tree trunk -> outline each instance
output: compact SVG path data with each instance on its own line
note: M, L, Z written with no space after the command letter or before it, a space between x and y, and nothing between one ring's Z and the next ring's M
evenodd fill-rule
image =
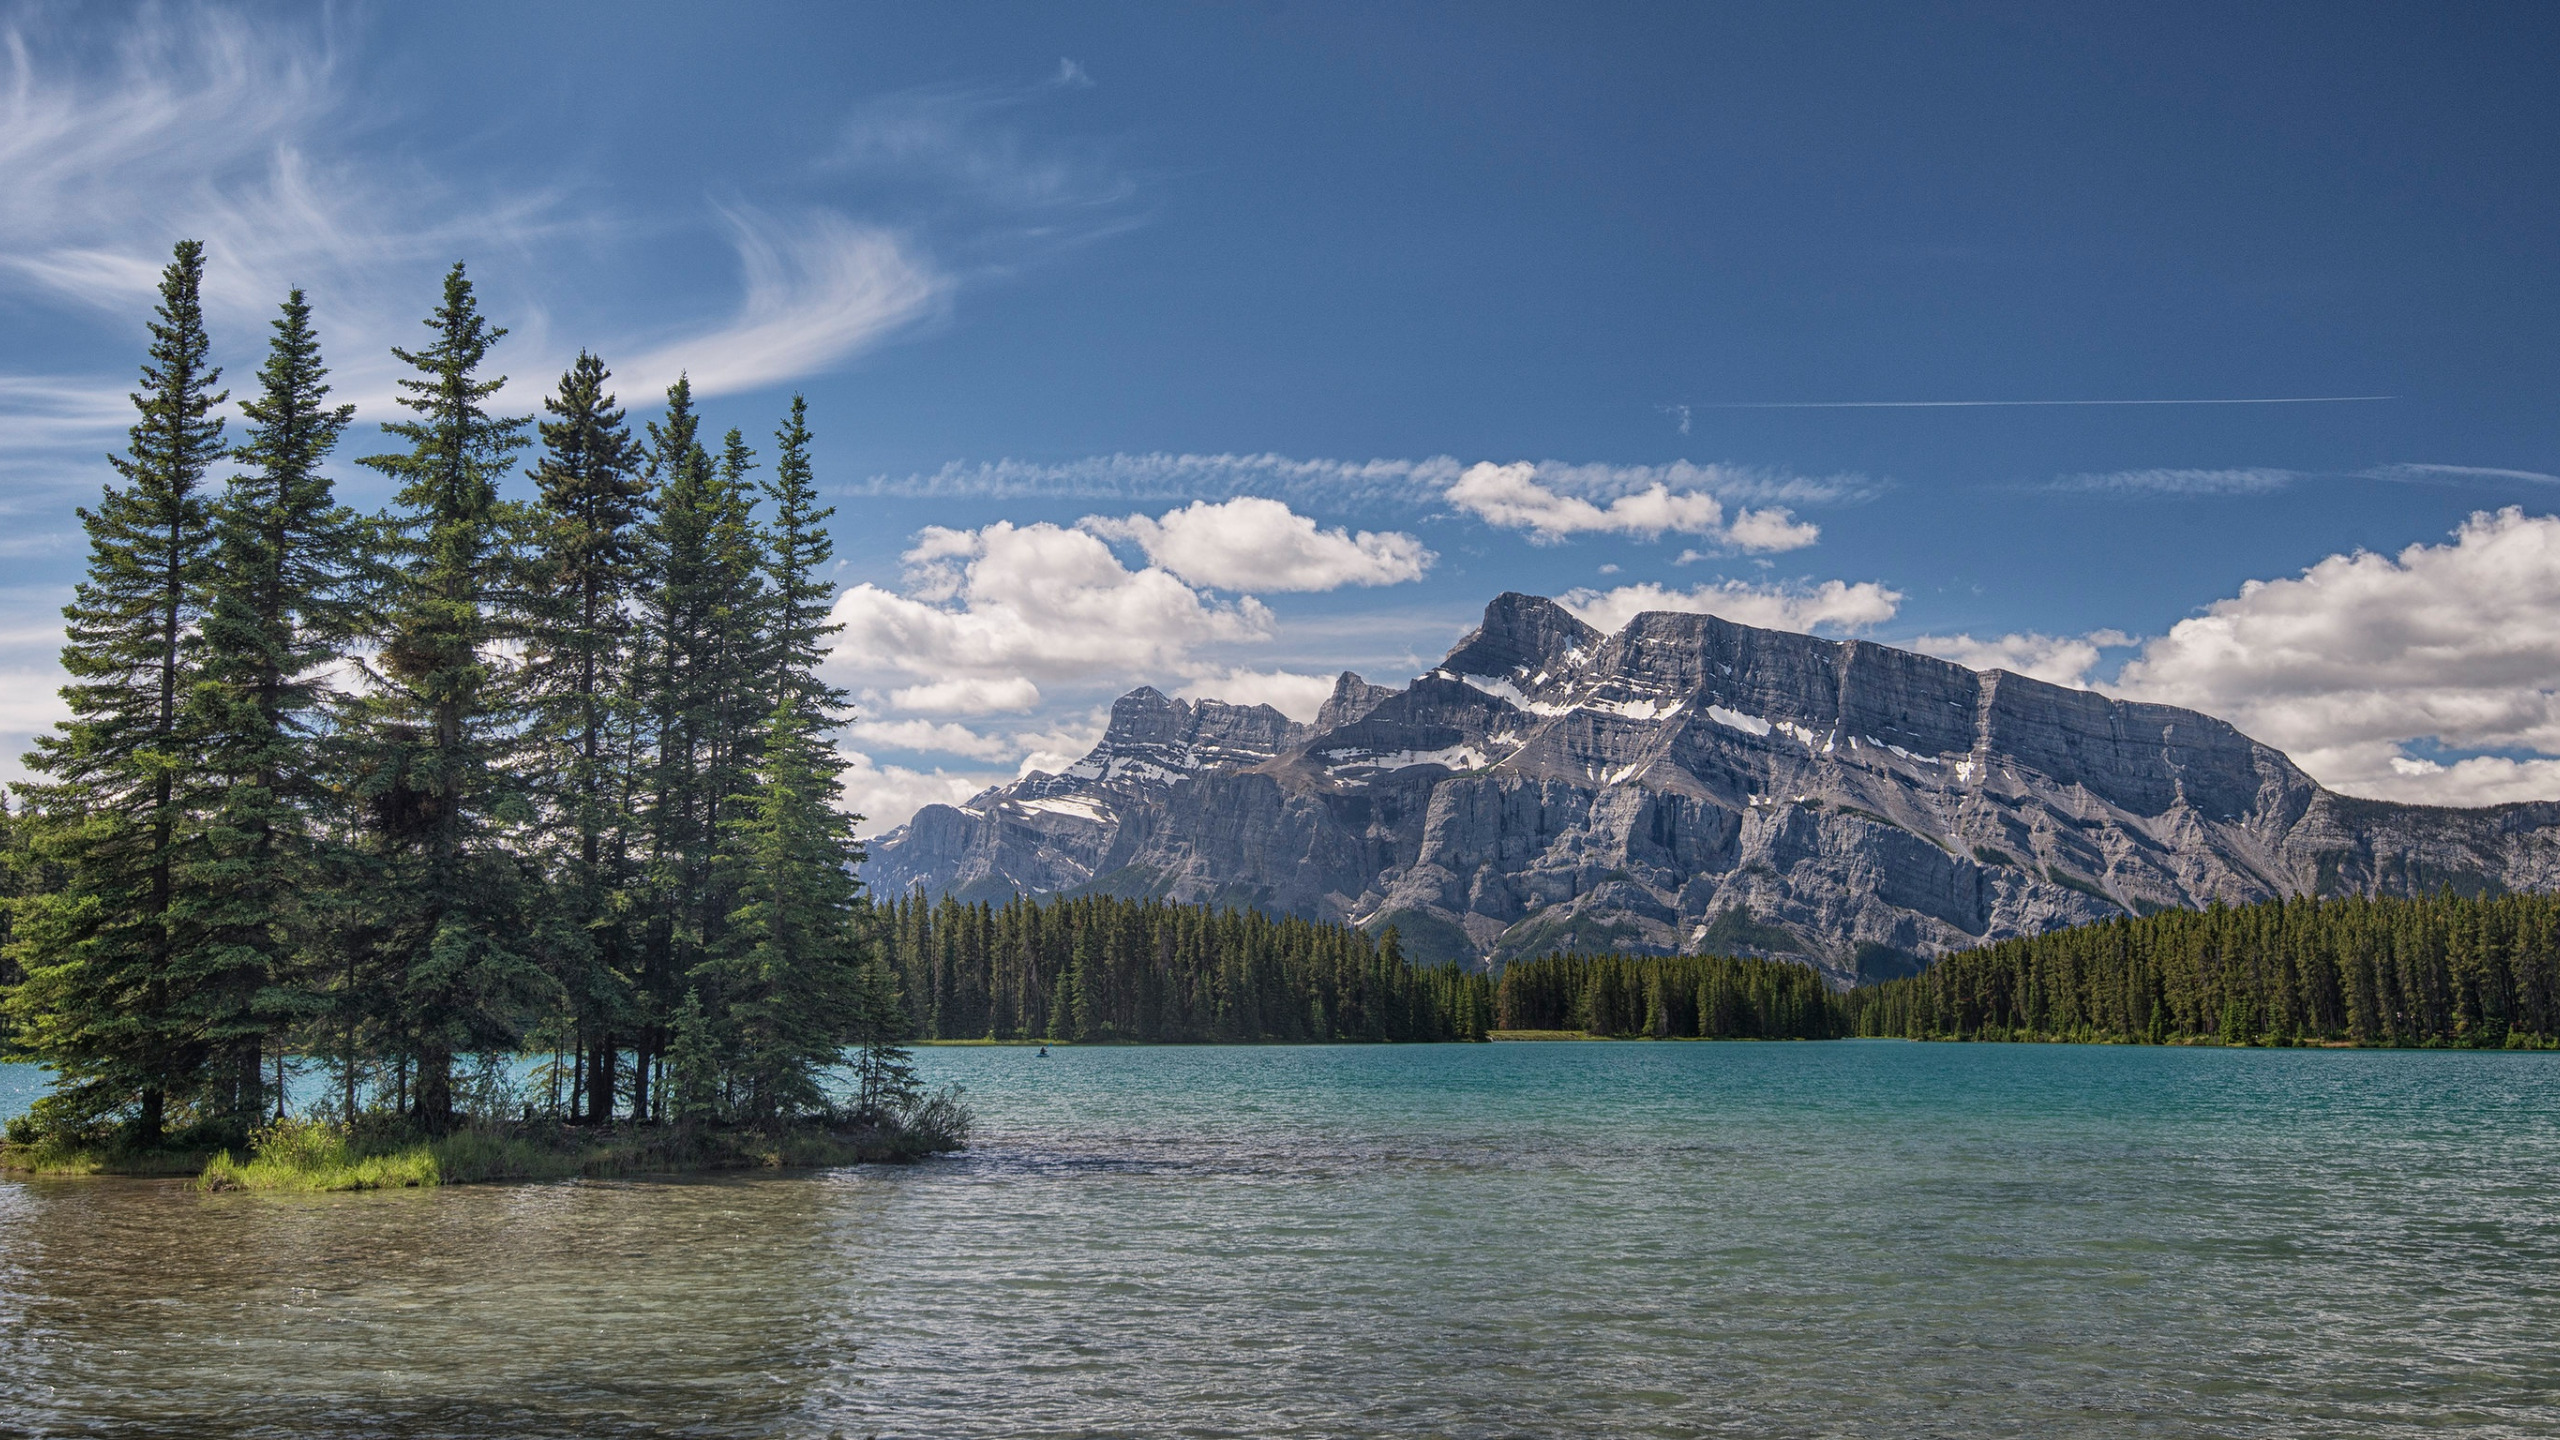
M609 1034L598 1038L589 1066L588 1090L590 1123L601 1126L610 1125L615 1118L616 1076L618 1058L617 1041Z
M422 1052L419 1057L416 1091L416 1107L419 1124L431 1135L445 1135L455 1128L452 1088L452 1054L440 1046Z
M635 1061L632 1092L632 1116L635 1123L644 1121L649 1115L652 1050L649 1031L644 1030L635 1047Z

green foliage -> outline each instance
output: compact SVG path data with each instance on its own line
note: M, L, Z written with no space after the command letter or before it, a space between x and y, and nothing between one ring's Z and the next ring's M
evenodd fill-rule
M1948 955L1918 976L1862 987L1849 996L1856 1034L1921 1038L2264 1044L2333 1043L2394 1046L2541 1047L2560 1044L2560 896L2462 896L2449 892L2432 898L2306 898L2123 918Z
M256 1124L265 1111L263 1048L267 1036L319 1012L326 1003L299 982L291 957L320 923L324 907L305 903L327 889L330 797L317 737L328 693L318 678L359 627L359 586L366 577L368 532L352 511L339 504L323 465L352 417L352 406L327 404L326 372L303 294L297 290L281 306L257 395L241 405L251 429L234 457L248 467L232 478L215 512L216 562L208 572L200 667L181 718L188 765L181 779L182 837L172 882L169 974L189 1000L186 1019L209 1053L208 1104L243 1127Z
M214 538L203 483L224 452L218 383L199 300L205 257L199 242L183 241L166 269L126 452L111 461L119 479L81 519L91 545L87 571L64 612L67 721L37 740L27 766L46 780L23 787L31 857L60 883L15 902L10 954L23 976L6 997L16 1044L50 1062L59 1079L38 1108L49 1128L75 1135L118 1120L138 1147L159 1145L170 1120L205 1102L212 1045L198 1027L197 976L173 967L169 913L185 831L181 780L188 770L180 712L201 663L200 629Z
M386 601L387 630L361 711L363 757L356 790L370 805L379 867L373 918L383 985L395 1001L398 1038L418 1062L413 1107L422 1124L439 1133L455 1124L452 1065L458 1053L511 1046L546 979L533 944L543 897L520 837L531 810L513 765L522 702L504 662L508 514L497 489L531 419L494 417L484 408L505 377L482 378L481 366L505 331L483 318L461 264L446 275L441 305L426 321L433 343L392 353L416 373L398 382L416 418L383 426L411 449L360 460L400 483L388 547L398 576Z
M1495 1000L1500 1030L1580 1031L1595 1035L1700 1038L1822 1039L1848 1033L1848 1012L1841 999L1811 966L1795 962L1714 956L1556 955L1510 965L1503 971Z
M1395 927L1375 938L1355 928L1233 910L1095 895L991 903L932 902L917 894L872 909L878 939L917 1034L925 1039L1028 1039L1172 1042L1269 1041L1428 1041L1481 1039L1491 1023L1490 980L1452 965L1417 967L1406 963Z

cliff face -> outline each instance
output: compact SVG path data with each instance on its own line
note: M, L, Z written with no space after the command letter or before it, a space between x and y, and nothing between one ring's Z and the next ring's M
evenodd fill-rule
M2437 810L2338 797L2225 722L1854 641L1834 642L1689 614L1651 613L1604 637L1548 599L1503 595L1438 668L1399 691L1345 673L1314 725L1295 725L1269 707L1177 702L1144 688L1117 702L1106 738L1076 767L986 791L961 807L931 806L874 845L866 877L875 889L984 895L1085 889L1227 903L1402 930L1410 953L1488 963L1558 948L1710 949L1803 957L1840 980L1905 972L1950 949L2130 912L2312 893L2551 887L2560 883L2560 804Z

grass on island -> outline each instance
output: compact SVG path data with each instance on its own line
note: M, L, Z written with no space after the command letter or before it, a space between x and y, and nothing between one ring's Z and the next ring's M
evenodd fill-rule
M871 1162L904 1162L964 1147L973 1117L955 1092L945 1090L872 1122L815 1118L768 1128L724 1125L632 1125L591 1128L545 1120L474 1123L447 1135L431 1137L383 1116L362 1117L354 1127L311 1118L286 1118L252 1131L245 1147L206 1145L185 1134L160 1147L137 1149L102 1136L76 1140L38 1134L15 1122L0 1149L0 1169L48 1175L193 1176L205 1191L338 1192L476 1183L602 1178L731 1170L824 1168Z
M604 1132L544 1123L473 1126L442 1137L387 1136L367 1141L325 1121L287 1120L258 1131L247 1161L223 1151L202 1169L199 1186L208 1191L328 1192L732 1170L830 1167L876 1161L904 1161L953 1147L943 1139L898 1126L839 1128L812 1124L772 1130L621 1126Z

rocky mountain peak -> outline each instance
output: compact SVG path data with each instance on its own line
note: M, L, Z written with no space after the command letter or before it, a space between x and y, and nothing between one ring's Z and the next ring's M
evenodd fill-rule
M1965 667L1866 641L1833 641L1690 613L1648 612L1606 636L1543 597L1503 594L1439 665L1400 690L1344 672L1312 726L1293 725L1271 707L1176 701L1149 687L1121 698L1102 743L1062 776L1034 776L958 807L930 807L872 847L871 883L978 895L1087 888L1242 904L1402 931L1410 954L1492 962L1558 948L1709 949L1801 956L1841 979L1907 970L1948 949L2118 914L2303 893L2548 888L2560 883L2560 805L2429 810L2332 796L2278 753L2212 717Z

